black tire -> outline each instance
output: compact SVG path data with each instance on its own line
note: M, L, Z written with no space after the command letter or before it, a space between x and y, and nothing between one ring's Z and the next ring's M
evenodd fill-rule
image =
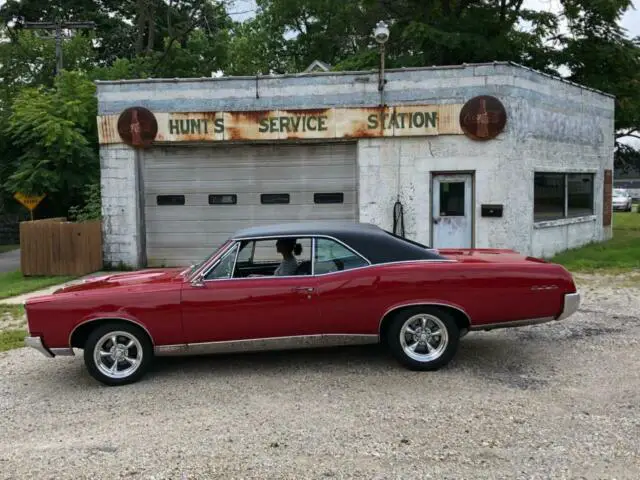
M415 307L408 309L402 310L394 316L387 331L386 340L392 354L402 365L411 370L426 371L435 371L448 364L457 352L460 336L460 331L453 316L443 309L432 307ZM426 325L430 331L446 330L440 336L436 335L427 338L423 336L419 338L423 343L419 343L413 358L405 351L405 346L409 348L417 337L405 331L401 339L401 333L406 324L415 331L412 327L422 323L422 318L427 318ZM425 341L436 351L430 354ZM427 336L432 335L423 330L423 333ZM444 346L440 343L444 341Z
M130 323L113 321L99 326L90 333L84 346L84 360L86 368L92 377L107 386L119 386L136 382L142 378L148 370L153 360L153 347L150 339L143 329ZM114 343L107 337L116 335L116 348L118 356L126 355L118 361L115 374L109 374L104 370L109 366L104 363L109 363L113 366L115 357L105 355L103 364L98 365L96 358L97 354L96 349L98 343L103 344L101 349L105 354L112 349L108 347ZM135 365L124 358L130 358L137 361ZM128 369L124 368L118 372L119 367L125 367L129 365ZM131 342L133 346L126 348Z

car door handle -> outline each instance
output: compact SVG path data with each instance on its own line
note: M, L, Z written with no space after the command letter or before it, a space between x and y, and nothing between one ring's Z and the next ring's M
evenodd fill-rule
M294 292L303 292L312 293L315 289L312 287L293 287L292 290Z

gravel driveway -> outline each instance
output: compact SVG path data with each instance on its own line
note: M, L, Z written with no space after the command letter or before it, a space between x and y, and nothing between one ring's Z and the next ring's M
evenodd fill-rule
M514 330L472 334L462 340L459 353L449 367L436 373L414 373L403 369L376 347L163 360L142 382L122 388L101 387L88 376L79 357L49 360L34 351L22 349L0 354L0 478L134 478L157 479L213 478L298 479L333 478L389 479L396 478L494 478L517 479L579 478L640 479L640 291L608 279L580 278L579 283L586 296L580 312L564 322Z

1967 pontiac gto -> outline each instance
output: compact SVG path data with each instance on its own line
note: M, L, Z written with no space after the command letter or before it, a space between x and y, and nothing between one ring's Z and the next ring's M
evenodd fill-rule
M155 356L200 354L372 343L383 342L402 365L414 370L435 370L447 364L455 354L461 337L471 331L520 326L565 319L576 311L581 300L571 275L563 267L508 250L491 249L443 250L437 251L369 224L325 222L267 226L240 230L199 264L185 269L149 269L94 278L27 301L25 305L30 333L24 342L49 357L74 355L74 348L83 349L85 366L94 378L107 385L121 385L139 380L147 371Z

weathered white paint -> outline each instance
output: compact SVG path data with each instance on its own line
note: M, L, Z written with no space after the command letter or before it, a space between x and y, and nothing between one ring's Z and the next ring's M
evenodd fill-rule
M504 103L508 117L505 131L493 141L479 142L459 135L359 139L357 148L359 221L374 223L388 229L392 228L394 203L399 199L404 205L406 235L429 245L432 233L430 180L434 173L462 171L474 173L473 214L473 243L475 247L511 248L526 254L545 256L589 242L611 238L611 227L602 227L603 171L613 168L614 101L612 97L513 65L495 64L388 72L383 96L377 90L376 72L336 73L260 78L131 81L98 83L99 115L116 115L125 108L138 105L159 112L242 111L314 108L356 107L377 107L381 101L389 105L430 104L462 104L476 95L495 95ZM121 144L101 145L105 254L107 261L137 265L144 261L140 239L143 221L138 202L138 173L135 151ZM535 224L533 217L534 171L595 172L594 192L595 210L593 216ZM503 218L481 218L481 204L503 204Z
M433 247L438 248L472 248L472 243L473 200L472 195L472 174L446 175L440 174L433 177L432 190L432 201ZM446 206L441 204L442 190L449 188L456 183L464 184L460 194L460 201L462 210L453 215L446 211Z

